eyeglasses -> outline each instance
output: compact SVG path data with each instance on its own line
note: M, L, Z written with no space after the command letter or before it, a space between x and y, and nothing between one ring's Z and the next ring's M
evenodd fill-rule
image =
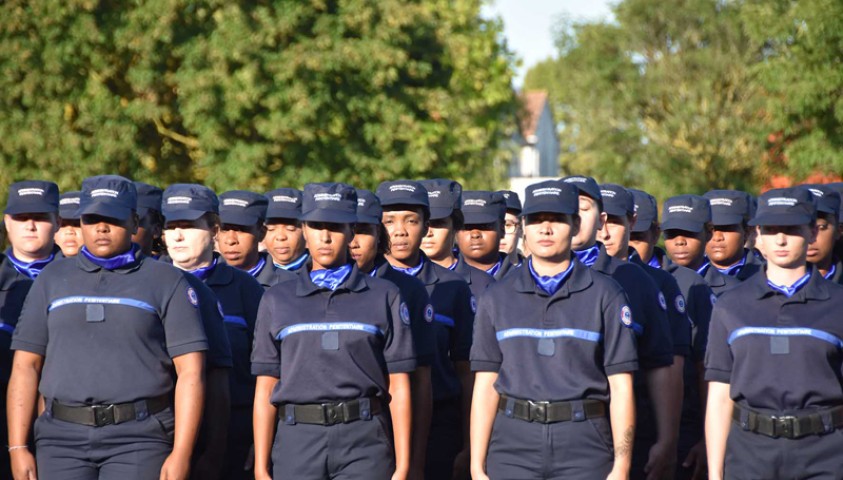
M505 233L508 234L514 234L516 231L519 225L517 222L506 222L504 228Z

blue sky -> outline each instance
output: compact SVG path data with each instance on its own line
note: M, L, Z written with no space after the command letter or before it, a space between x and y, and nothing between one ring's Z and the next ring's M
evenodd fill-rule
M553 23L563 14L575 19L611 19L610 3L615 3L607 0L492 0L484 9L484 14L502 17L509 47L515 52L522 61L515 80L515 86L520 88L525 72L532 65L553 55L554 51L552 32Z

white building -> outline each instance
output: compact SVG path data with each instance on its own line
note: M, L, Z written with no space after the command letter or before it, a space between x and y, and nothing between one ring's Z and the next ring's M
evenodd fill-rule
M556 129L556 125L551 111L547 91L528 91L521 94L522 109L519 115L519 131L515 136L515 140L518 146L517 152L512 160L510 167L510 189L518 193L523 200L526 186L543 180L559 178L559 161L560 147Z

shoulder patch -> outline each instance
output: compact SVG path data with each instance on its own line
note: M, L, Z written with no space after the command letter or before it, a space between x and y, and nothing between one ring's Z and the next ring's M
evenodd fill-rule
M425 320L427 323L431 323L433 321L434 317L434 310L432 305L428 304L425 309L424 316Z
M662 309L662 310L666 311L667 309L667 305L665 297L663 293L664 292L659 292L658 295L659 304Z
M686 303L684 298L681 294L676 296L675 303L676 309L681 313L685 313L686 311Z
M716 295L712 293L710 296L710 300L712 305L716 304L717 300L717 296Z
M632 327L632 315L631 310L628 305L624 305L621 309L621 322L627 327Z
M187 287L187 296L189 301L194 307L198 307L199 303L197 294L195 290L191 287Z
M402 323L406 325L410 325L410 313L408 307L406 303L402 302L400 306L400 315Z
M472 295L470 301L470 305L473 313L476 313L477 309L477 302L476 297Z

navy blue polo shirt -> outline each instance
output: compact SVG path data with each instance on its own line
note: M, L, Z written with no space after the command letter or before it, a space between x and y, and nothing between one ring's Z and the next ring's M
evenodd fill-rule
M500 280L507 276L514 268L516 268L506 254L502 253L501 252L498 265L494 266L494 270L491 274L495 280Z
M705 380L730 384L730 396L738 404L763 411L783 412L843 405L843 324L840 320L840 313L843 309L843 287L823 279L813 267L809 267L810 280L790 298L768 286L766 274L756 275L719 297L713 311L705 363Z
M691 323L689 319L686 297L682 293L676 279L669 273L661 269L652 267L643 263L633 249L629 257L630 261L643 269L655 283L660 293L658 298L660 307L667 312L668 320L670 327L674 355L688 357L691 352Z
M257 271L252 275L265 290L279 282L280 279L276 271L277 269L274 264L272 259L267 252L259 252L259 265L263 260L263 266Z
M838 284L843 284L843 261L835 260L832 265L831 270L827 273L826 278L828 280Z
M608 255L604 246L601 243L599 255L591 269L610 276L622 287L628 297L634 323L637 327L638 341L638 359L641 369L649 369L672 365L674 352L671 330L666 311L660 305L660 290L649 275L639 266L629 262L624 262Z
M472 340L472 332L477 299L472 295L469 286L460 275L432 262L422 253L422 268L416 276L425 286L430 297L435 314L433 324L436 348L431 372L433 391L433 399L437 401L455 398L461 394L461 384L452 362L469 360Z
M0 380L3 386L7 384L11 373L13 355L10 349L11 341L25 300L33 281L27 276L15 269L11 261L0 252L0 356Z
M195 276L179 270L184 276L188 283L195 291L198 297L200 314L208 343L208 350L205 357L206 365L210 368L229 368L233 367L231 347L223 320L223 314L222 309L214 292Z
M136 261L112 271L101 268L82 255L52 262L33 283L12 340L12 350L25 350L45 357L39 391L46 398L72 405L124 403L169 394L174 387L172 358L189 353L208 350L208 344L200 316L198 296L181 273L171 266L140 256Z
M494 277L481 270L471 266L465 262L461 252L457 258L457 262L451 270L461 276L469 286L472 294L475 298L479 298L481 294L485 291L487 287L496 281Z
M231 404L233 408L253 405L256 378L251 374L250 361L258 307L264 291L263 287L247 273L223 263L214 253L218 262L204 282L213 291L222 307L223 317L233 356L233 369L229 377L231 389Z
M499 375L494 387L498 392L512 397L537 401L567 401L583 399L609 401L608 375L632 372L638 369L635 333L627 324L629 304L623 289L609 277L596 273L574 258L570 275L555 294L549 295L536 285L529 268L522 268L493 285L480 297L471 352L471 370L497 372ZM541 341L552 339L552 348L542 347Z
M252 361L252 374L280 378L271 396L271 403L278 405L287 403L302 404L349 400L375 396L388 400L388 374L412 372L417 365L408 313L397 286L388 281L362 274L354 266L347 279L333 291L317 287L306 273L271 287L265 294L260 304Z
M762 271L765 264L763 257L759 258L754 252L748 249L744 249L744 256L741 261L736 264L720 272L730 276L732 276L743 282L758 272Z
M371 276L389 281L398 287L402 297L407 304L410 312L411 328L416 356L417 366L430 366L434 358L436 345L433 327L434 311L430 298L424 285L421 281L414 277L396 270L381 256L375 263L376 267Z
M724 274L708 263L707 261L705 266L696 271L701 275L712 290L718 297L727 291L741 284L741 280L736 277Z

